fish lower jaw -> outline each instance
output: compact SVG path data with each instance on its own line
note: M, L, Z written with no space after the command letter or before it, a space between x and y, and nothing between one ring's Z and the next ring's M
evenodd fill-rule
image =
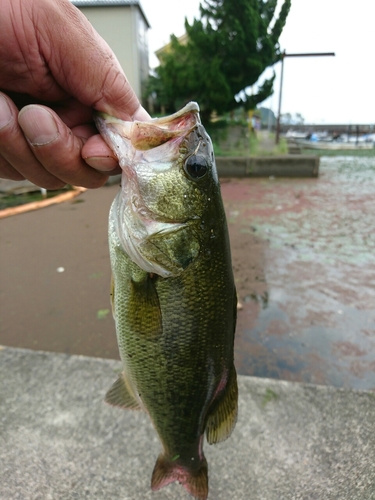
M155 274L163 278L169 278L177 276L180 273L175 270L173 265L169 265L168 259L162 258L163 263L160 262L160 254L159 259L154 255L160 252L156 240L177 230L184 226L184 224L176 223L164 223L151 221L148 225L144 225L140 232L139 227L133 232L132 230L124 231L118 235L122 247L132 261L136 264L144 271L151 274Z

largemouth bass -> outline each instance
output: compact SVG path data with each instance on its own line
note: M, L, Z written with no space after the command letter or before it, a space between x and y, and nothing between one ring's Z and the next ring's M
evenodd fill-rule
M122 373L106 395L107 403L125 408L145 410L150 417L163 446L152 475L151 486L154 491L174 481L179 481L189 493L200 500L206 500L208 493L207 463L203 451L204 432L210 445L226 439L234 428L237 415L237 381L233 358L233 349L237 300L231 264L229 240L211 140L200 122L198 104L190 103L180 111L168 117L155 119L149 122L125 122L101 113L95 117L98 129L117 157L122 170L122 186L111 207L109 219L109 242L112 272L112 306L123 369Z

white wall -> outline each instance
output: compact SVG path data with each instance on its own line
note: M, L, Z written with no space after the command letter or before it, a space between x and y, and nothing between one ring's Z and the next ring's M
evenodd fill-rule
M141 99L142 95L142 82L148 75L148 55L147 32L147 26L137 6L129 5L131 6L84 7L78 7L88 19L95 29L106 41L113 50L137 96Z

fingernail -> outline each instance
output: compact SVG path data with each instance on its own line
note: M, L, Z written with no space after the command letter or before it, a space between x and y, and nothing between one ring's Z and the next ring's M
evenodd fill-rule
M133 116L133 121L137 120L138 121L147 121L151 119L151 118L147 111L141 106L137 109L137 110Z
M12 113L9 105L7 100L4 96L0 95L0 129L1 129L7 125L11 121L12 117Z
M118 168L118 163L111 157L88 157L90 158L85 158L86 163L91 167L98 171L104 172L108 172L114 170L117 166Z
M35 146L41 146L46 145L54 141L59 136L59 132L54 118L51 113L42 107L34 105L30 105L23 108L20 112L18 118L19 123L26 137L31 144Z

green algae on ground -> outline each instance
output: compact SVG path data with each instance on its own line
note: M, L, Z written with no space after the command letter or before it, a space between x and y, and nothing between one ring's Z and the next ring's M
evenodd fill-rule
M100 319L105 319L108 315L110 311L109 309L99 309L97 312L97 319L102 320Z
M262 400L262 405L263 409L269 402L274 401L278 400L280 396L270 388L267 388Z

